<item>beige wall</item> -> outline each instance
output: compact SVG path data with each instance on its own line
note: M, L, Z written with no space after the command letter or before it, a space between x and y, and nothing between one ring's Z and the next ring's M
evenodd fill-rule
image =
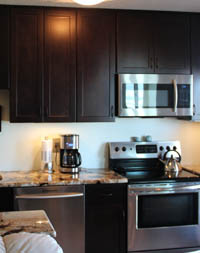
M152 135L153 140L180 140L182 145L182 150L183 162L189 164L200 164L200 123L182 121L175 119L124 119L116 118L116 123L25 123L9 123L9 95L8 91L0 91L0 102L3 112L2 131L0 134L0 170L19 170L40 169L40 161L41 141L42 137L48 135L52 137L56 137L60 134L69 133L75 133L80 134L80 151L82 155L83 163L83 167L92 168L107 167L107 147L106 143L110 141L130 141L132 136Z

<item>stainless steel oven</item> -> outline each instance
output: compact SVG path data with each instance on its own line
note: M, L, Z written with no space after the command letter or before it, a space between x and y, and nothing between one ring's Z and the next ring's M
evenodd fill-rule
M159 159L164 157L169 150L175 155L176 151L181 154L181 146L179 141L155 141L151 142L113 142L109 143L109 167L124 176L128 179L128 225L127 229L128 239L128 253L138 252L142 253L147 252L156 253L195 252L196 248L200 251L200 176L183 167L177 174L166 174L163 162Z
M193 114L193 75L178 75L144 74L118 74L118 116L123 117L173 117L181 116L179 117L192 116Z
M200 246L200 214L199 210L200 190L200 182L194 182L188 183L170 183L129 185L128 190L128 251L139 251L168 249L185 248L196 247Z

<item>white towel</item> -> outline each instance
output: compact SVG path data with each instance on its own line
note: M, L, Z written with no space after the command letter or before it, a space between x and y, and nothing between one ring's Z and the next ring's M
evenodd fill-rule
M6 253L6 250L3 239L0 235L0 253Z
M21 232L20 233L16 233L8 235L3 237L3 241L1 237L0 240L0 253L63 253L62 249L61 248L58 244L55 239L48 235L31 233ZM4 246L3 244L4 241Z

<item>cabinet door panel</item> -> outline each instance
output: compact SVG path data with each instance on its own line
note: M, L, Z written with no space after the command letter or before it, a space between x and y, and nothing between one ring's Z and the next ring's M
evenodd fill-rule
M118 73L153 73L154 69L153 54L153 38L152 15L145 13L140 13L124 11L125 12L119 12L117 16L117 69Z
M85 198L85 234L85 252L90 253L96 252L97 253L127 253L126 224L126 219L127 197L127 185L118 184L114 184L106 185L97 184L95 185L86 185ZM116 197L118 194L118 198Z
M0 89L8 89L10 84L9 83L10 78L9 77L9 42L10 44L9 35L9 7L5 6L0 6L0 31L1 35L0 44Z
M114 121L114 58L115 54L114 33L114 15L112 11L98 10L84 10L78 12L78 54L77 95L78 108L77 109L77 121Z
M46 9L45 12L45 86L44 90L45 102L45 115L44 120L47 121L64 122L71 121L75 121L75 102L76 104L75 95L75 52L76 48L75 33L75 11L71 10L53 9Z
M124 235L121 233L125 233L125 230L123 226L123 210L118 206L107 206L101 205L103 206L98 206L90 208L86 214L86 251L88 253L94 253L92 252L99 253L125 253L123 242ZM89 226L87 226L88 222Z
M42 81L43 65L42 61L43 53L43 11L39 8L16 8L18 7L12 9L11 39L12 47L11 56L12 54L11 95L10 99L11 107L11 122L37 122L42 120L41 104L42 86Z
M195 108L194 109L194 113L193 120L196 121L200 121L200 15L198 14L192 14L191 21L191 48L192 70L193 78L194 100L194 104Z
M155 41L155 73L169 73L175 74L179 73L188 74L190 73L189 44L189 40L190 36L189 31L189 20L187 15L183 14L162 13L155 16L155 37L154 35Z

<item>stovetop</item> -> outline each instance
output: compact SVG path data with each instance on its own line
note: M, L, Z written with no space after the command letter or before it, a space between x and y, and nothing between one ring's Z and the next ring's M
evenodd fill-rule
M166 153L171 156L173 154L176 159L181 158L175 156L178 152L181 156L181 149L179 141L156 141L154 142L115 142L109 143L110 155L109 160L109 164L110 168L117 172L128 179L129 184L136 183L156 183L163 182L161 183L172 182L191 182L200 181L200 176L184 168L180 172L176 174L166 174L164 168L164 162L162 162L163 158L166 157Z
M114 169L115 171L128 179L128 183L130 184L135 183L148 183L175 182L191 182L200 181L200 176L187 170L187 168L183 168L181 172L180 172L176 175L174 174L166 175L163 169L162 171L162 168L160 172L154 170L150 172L148 170L132 171L128 171L120 169Z

